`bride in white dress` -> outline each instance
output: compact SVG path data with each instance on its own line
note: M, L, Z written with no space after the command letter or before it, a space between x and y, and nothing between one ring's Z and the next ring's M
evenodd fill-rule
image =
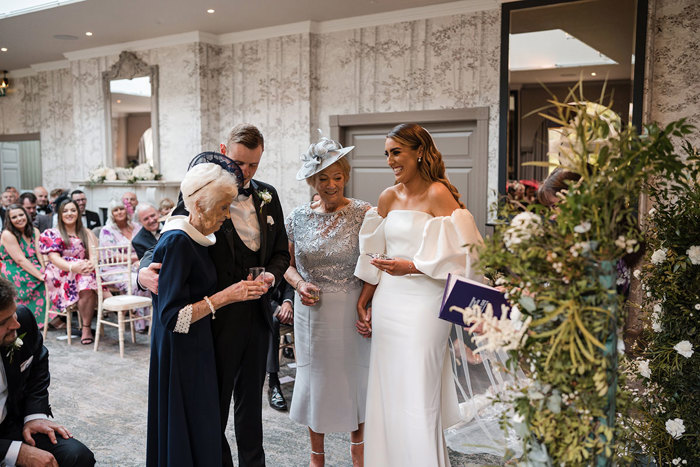
M451 272L464 273L466 266L466 244L477 244L483 241L472 216L460 201L456 188L446 179L443 160L429 133L416 124L401 124L387 135L385 150L388 165L394 170L397 184L386 189L380 196L377 209L368 210L360 234L360 253L355 275L366 282L358 302L358 333L372 337L365 426L365 464L369 466L450 466L443 430L460 420L456 393L449 361L448 338L451 324L437 318L447 274Z

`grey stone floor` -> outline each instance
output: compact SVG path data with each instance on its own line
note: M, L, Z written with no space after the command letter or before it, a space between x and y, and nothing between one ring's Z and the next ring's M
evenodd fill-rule
M136 345L127 340L125 347L125 358L120 358L116 330L109 328L101 340L99 352L93 352L93 346L82 346L77 338L69 348L66 341L57 338L65 335L65 331L49 331L45 344L49 350L51 375L50 400L57 422L67 426L75 436L93 450L100 466L143 466L145 462L145 450L149 349L148 336L136 334ZM271 409L266 400L267 388L263 407L264 442L267 464L271 466L308 466L309 445L306 428L291 421L286 413L281 413ZM326 438L326 466L351 466L348 434L329 434ZM495 465L501 464L500 459L492 456L465 456L451 451L452 466ZM287 383L282 386L286 399L290 402L294 383ZM281 375L294 376L294 370L289 368L285 359L282 363ZM233 428L231 422L227 428L228 439L235 451Z

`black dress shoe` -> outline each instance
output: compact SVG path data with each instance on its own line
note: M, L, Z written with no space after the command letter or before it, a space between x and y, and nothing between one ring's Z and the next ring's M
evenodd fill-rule
M284 347L282 351L282 355L286 358L291 360L294 359L294 355L293 350L291 347Z
M272 408L279 411L286 411L288 407L279 385L274 385L269 387L268 392L268 398L271 409Z

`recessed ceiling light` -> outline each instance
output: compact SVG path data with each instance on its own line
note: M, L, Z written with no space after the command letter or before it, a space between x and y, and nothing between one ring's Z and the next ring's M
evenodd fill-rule
M93 33L89 31L84 33L86 34L84 35L88 36L88 37L93 35Z
M211 14L215 13L215 10L213 9L209 9L208 8L207 13Z
M0 51L3 52L7 52L8 49L6 47L2 47L1 49L0 47Z
M122 102L121 99L117 99L116 102L118 104L120 104Z
M591 76L595 76L598 74L595 72L591 72Z

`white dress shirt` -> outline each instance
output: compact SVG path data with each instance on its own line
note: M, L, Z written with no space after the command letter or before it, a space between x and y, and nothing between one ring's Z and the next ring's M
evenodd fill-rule
M259 250L261 242L260 227L255 208L253 198L254 194L248 197L241 195L234 199L230 207L231 220L239 237L249 249L255 252ZM244 187L249 188L250 182Z
M0 423L3 422L7 414L7 407L8 387L4 363L0 363ZM15 467L21 446L22 442L20 441L12 441L1 464L8 467ZM44 419L49 418L44 414L32 414L25 417L24 422L25 424L30 421L36 419Z

